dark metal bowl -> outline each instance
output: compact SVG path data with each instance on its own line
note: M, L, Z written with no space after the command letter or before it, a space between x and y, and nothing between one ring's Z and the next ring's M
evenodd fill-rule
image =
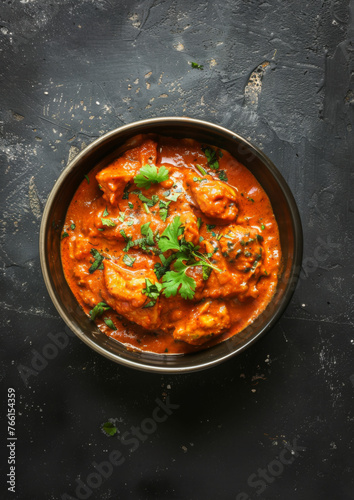
M295 289L301 265L302 255L302 229L298 210L291 191L280 173L263 152L235 133L219 126L199 120L179 117L165 117L136 122L111 131L95 141L83 150L63 171L50 194L43 214L40 232L40 257L43 276L50 296L60 315L73 332L90 347L111 360L136 369L165 373L179 373L200 370L213 366L239 353L252 344L276 322L286 307ZM60 237L68 206L85 174L101 162L104 167L115 156L121 152L126 142L136 135L150 133L180 138L191 138L226 150L249 169L260 183L270 199L279 228L283 258L283 268L275 295L263 313L250 325L239 334L210 348L191 354L157 354L146 352L135 352L128 350L125 346L102 333L86 315L78 304L64 277L60 255Z

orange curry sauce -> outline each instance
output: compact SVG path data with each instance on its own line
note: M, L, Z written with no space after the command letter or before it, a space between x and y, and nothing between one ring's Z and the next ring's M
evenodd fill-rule
M159 353L184 353L206 348L239 333L262 312L270 301L276 289L281 262L281 251L277 224L268 197L253 175L227 152L187 139L180 140L158 136L141 136L136 145L101 171L97 166L80 185L68 209L62 235L61 250L63 268L67 282L79 303L88 315L99 302L106 304L94 321L104 333L122 343L128 348ZM177 250L160 251L159 242L166 228L172 224L179 215L180 220L179 241L195 249L195 255L204 255L215 269L197 264L188 268L184 274L195 281L189 292L190 298L182 298L178 288L175 295L166 298L163 287L152 299L142 292L147 288L146 282L163 284L163 276L154 273ZM134 181L141 168L147 164L167 167L169 179L154 183L148 188L138 187ZM172 257L170 265L166 267L165 272L177 271ZM146 247L147 228L152 230L153 238ZM183 265L200 263L198 258L194 257Z

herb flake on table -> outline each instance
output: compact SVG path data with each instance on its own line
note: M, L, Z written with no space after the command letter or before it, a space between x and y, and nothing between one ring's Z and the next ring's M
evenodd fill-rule
M105 422L102 426L102 429L106 435L110 436L110 437L114 436L117 432L117 430L116 426L112 423L108 421L109 422Z
M190 63L192 68L194 69L203 70L204 68L204 66L199 64L195 62L192 62Z

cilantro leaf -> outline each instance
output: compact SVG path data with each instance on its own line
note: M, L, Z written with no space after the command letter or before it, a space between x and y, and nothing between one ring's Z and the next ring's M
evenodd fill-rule
M147 308L152 307L154 306L158 298L163 287L163 285L158 282L158 281L153 284L150 280L146 278L145 280L146 288L143 289L142 292L144 294L148 297L152 299L148 303L143 306L143 308Z
M85 178L88 184L90 183L90 179L89 179L88 175L84 175Z
M113 436L117 433L117 429L115 425L108 421L109 422L105 422L102 426L102 430L105 431L103 432L109 436Z
M156 263L154 267L154 271L157 277L157 279L161 279L164 274L169 270L170 266L170 265L176 257L176 254L172 254L166 259L161 253L160 257L162 264L158 263Z
M133 265L136 259L132 257L127 254L126 253L123 257L123 262L129 267L133 267Z
M159 169L154 165L147 164L141 168L138 173L134 178L134 183L140 188L149 189L152 183L159 183L164 181L169 178L169 173L166 167L162 166Z
M104 322L105 322L107 326L113 330L117 330L117 329L113 322L110 318L104 318Z
M166 202L162 200L160 200L159 207L159 212L160 218L165 222L168 216L168 207L171 202L171 201Z
M105 267L103 267L103 262L104 258L96 249L92 248L90 252L93 256L95 260L89 269L89 273L92 274L96 269L101 270Z
M113 227L117 226L116 225L115 222L110 219L105 218L101 218L101 221L104 226Z
M179 216L175 216L172 223L168 225L162 234L158 243L158 246L162 252L166 252L168 250L180 250L180 244L178 238L182 233L181 225L181 221Z
M63 239L69 236L69 234L65 231L64 231L61 236L61 239Z
M173 193L171 194L167 196L166 195L166 199L167 199L174 202L177 201L178 197L182 194L180 193Z
M100 316L106 311L110 309L110 307L104 302L99 302L99 303L95 305L93 309L89 312L91 320L95 321L96 317Z
M109 214L108 209L107 211L107 207L106 207L102 215L103 217L107 217Z
M212 271L212 268L204 264L202 266L203 280L207 280L209 278Z
M204 147L202 149L207 159L209 167L213 170L218 170L219 168L219 163L217 157L217 151L209 147Z
M228 182L228 179L225 171L223 170L219 170L218 172L218 176L221 181Z
M171 296L176 296L177 292L185 299L193 299L196 287L196 283L194 279L186 275L187 266L185 266L185 269L178 271L168 271L163 277L163 293L167 298Z
M152 195L151 199L148 198L141 193L141 191L132 191L132 194L136 194L140 200L148 206L151 207L155 205L159 200L159 197L156 195Z
M141 234L144 236L146 236L146 244L150 246L152 246L155 244L154 240L154 236L152 231L150 227L151 222L149 222L147 223L142 225L141 228Z

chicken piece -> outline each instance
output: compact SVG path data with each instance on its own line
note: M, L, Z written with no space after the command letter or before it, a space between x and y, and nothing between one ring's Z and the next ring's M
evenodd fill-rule
M213 337L221 334L226 329L230 327L231 321L227 308L224 302L210 300L194 306L188 315L184 318L176 322L176 327L173 333L173 337L177 340L183 341L193 345L200 345L208 341Z
M157 143L149 139L144 142L141 146L126 151L123 155L97 174L96 179L104 193L103 198L112 205L116 206L120 197L122 196L126 184L132 180L138 172L141 167L148 163L155 164L157 156Z
M102 296L105 302L117 312L129 320L134 322L149 330L158 328L160 321L160 304L158 298L154 306L150 307L144 308L151 300L141 291L146 288L145 278L149 279L153 285L156 281L156 277L153 271L144 269L132 270L124 268L112 261L104 260L104 281L106 289L102 289Z
M84 237L83 234L78 234L70 238L69 245L69 254L71 259L78 261L82 260L89 255L92 248L92 244L89 239Z
M204 177L200 182L192 180L196 178L195 174L188 174L188 184L197 204L202 212L209 217L221 220L227 222L231 222L236 220L238 214L237 193L235 189L223 182L212 179L208 177Z
M181 222L184 227L183 237L187 242L191 242L195 245L198 245L199 241L199 231L197 217L192 211L189 210L181 213L180 218Z
M261 275L267 276L267 272L264 267L264 261L266 254L262 243L263 239L256 229L234 225L225 228L219 241L219 251L213 254L212 263L222 271L220 272L213 270L205 283L204 289L196 290L195 299L207 298L236 297L240 302L249 297L257 297L259 293L257 287L258 280ZM203 250L212 254L213 248L210 242L205 240L200 244Z
M260 273L264 250L262 245L263 237L253 228L236 225L232 225L222 232L223 236L220 240L220 246L222 254L228 262L232 263L234 268L243 273L249 273L249 276L258 277Z
M88 305L92 308L97 304L97 298L100 294L102 271L96 271L92 273L89 273L90 264L86 264L82 263L75 266L73 270L73 274L76 280L78 287L78 292L81 298L82 302Z

